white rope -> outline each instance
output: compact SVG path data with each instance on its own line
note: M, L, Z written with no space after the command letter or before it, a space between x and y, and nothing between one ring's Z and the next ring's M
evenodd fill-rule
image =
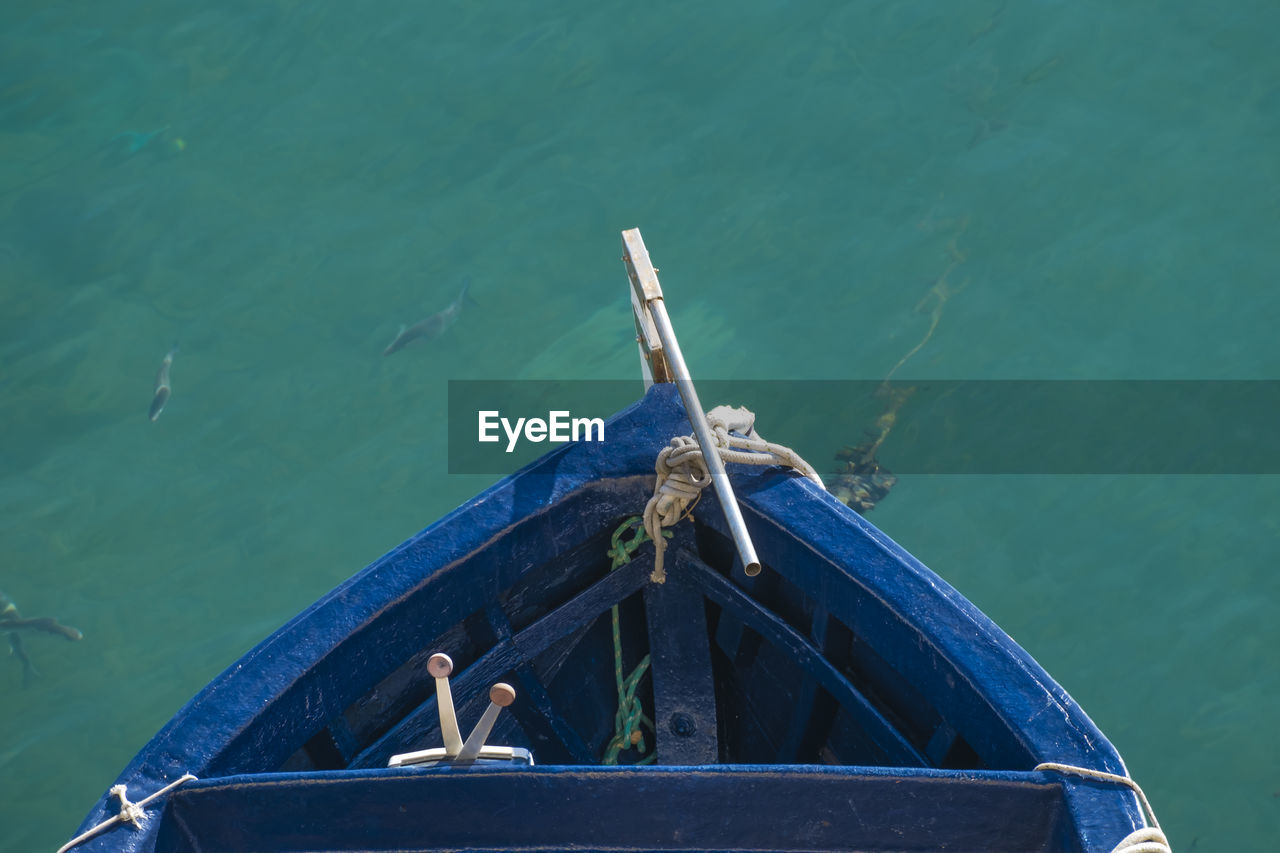
M1052 771L1121 784L1131 789L1139 800L1148 826L1130 833L1113 849L1112 853L1171 853L1171 847L1161 828L1148 799L1137 783L1129 777L1076 766L1052 762L1046 762L1035 766L1034 771Z
M182 784L198 779L193 775L188 773L134 804L127 798L126 784L117 784L110 789L109 797L118 797L120 801L119 812L76 837L62 846L56 853L64 853L88 840L116 823L130 823L136 828L140 828L146 816L143 807Z
M711 480L702 452L694 436L675 436L659 454L655 463L657 478L654 495L649 501L644 512L645 531L655 544L655 566L650 579L656 583L665 583L664 555L667 543L660 530L678 523L690 510ZM755 465L781 465L792 468L825 489L818 472L790 448L763 440L754 430L755 414L744 408L718 406L707 413L707 421L715 441L717 452L723 461Z

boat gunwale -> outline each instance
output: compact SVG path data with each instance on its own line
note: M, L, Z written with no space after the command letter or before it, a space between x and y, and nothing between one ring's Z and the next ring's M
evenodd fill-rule
M923 839L963 827L968 833L996 830L983 849L1029 849L998 830L1016 834L1039 849L1079 850L1070 801L1073 787L1088 787L1113 809L1121 804L1122 790L1043 772L807 765L579 766L500 767L494 765L238 775L190 783L166 804L158 850L183 849L182 841L202 837L202 829L224 833L224 842L235 838L240 826L228 829L223 816L229 803L249 809L251 826L265 822L296 844L319 833L347 850L353 836L363 845L375 834L379 849L724 849L723 835L710 842L697 829L713 826L734 836L730 849L864 849L857 841L883 840L904 831ZM588 820L606 803L634 803L609 820ZM342 802L376 803L377 814L334 808ZM281 808L292 809L293 818L282 827L269 817ZM631 843L599 844L621 836ZM474 823L491 808L493 819ZM482 838L474 845L468 840L477 831ZM404 815L403 821L384 820L394 814ZM406 835L419 843L404 848ZM553 818L546 807L559 803Z

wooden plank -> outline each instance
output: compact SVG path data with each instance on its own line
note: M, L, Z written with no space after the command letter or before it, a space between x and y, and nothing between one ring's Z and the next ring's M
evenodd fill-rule
M646 585L644 592L650 649L658 765L688 765L715 764L718 759L716 702L703 593L700 588L680 572L668 573L665 583ZM677 533L670 553L690 547L692 541L678 542L685 537Z
M1029 773L949 773L846 768L747 768L722 766L696 769L568 767L525 772L476 768L458 774L400 770L377 774L317 774L198 780L176 789L151 823L166 827L155 849L259 850L328 850L500 851L727 851L978 851L997 853L1056 850L1105 851L1133 828L1122 809L1133 794L1118 787ZM1063 790L1074 788L1090 797L1082 805L1111 820L1081 837L1076 826L1080 815L1064 806Z
M674 381L674 374L668 362L649 308L649 300L662 299L662 292L657 277L657 270L653 266L638 229L630 229L622 232L624 262L631 285L631 298L636 334L645 374L646 389L653 383L668 383Z
M702 587L707 596L735 614L748 626L789 656L797 666L812 674L817 682L828 691L885 755L887 760L899 766L928 767L928 761L817 649L789 625L748 597L733 584L700 560L687 552L681 552L677 559L677 567Z
M653 559L642 555L610 574L509 639L498 643L451 681L455 704L460 712L473 704L480 707L487 703L487 692L493 682L514 671L524 662L536 656L561 639L586 628L608 608L640 589L648 581ZM381 766L391 754L421 747L427 737L438 730L435 696L408 713L394 728L362 752L351 764L352 768Z
M818 685L813 673L806 671L797 692L798 696L783 742L778 751L777 763L794 763L813 726L818 693ZM811 625L809 636L815 648L827 656L826 641L830 617L824 606L809 599L811 614Z
M721 610L715 639L718 646L727 656L736 669L748 669L754 666L761 642L760 635L754 632L745 632L743 623L731 610ZM776 592L778 576L775 572L764 572L751 576L745 575L740 558L734 555L730 576L736 579L737 586L750 598L767 599Z
M548 690L529 663L522 663L516 667L516 675L520 688L517 695L518 701L509 709L526 730L540 730L544 736L550 735L563 749L563 755L542 757L535 755L535 760L558 763L591 764L596 762L597 756L589 749L576 730L566 722L563 716L557 709Z
M547 755L543 760L558 763L594 763L594 756L576 732L555 707L549 691L529 661L530 655L515 667L515 674L520 688L517 693L518 701L510 707L510 713L532 739L544 741L554 754L559 746L558 754ZM494 644L513 639L512 626L501 604L492 601L485 609L486 620L492 634Z

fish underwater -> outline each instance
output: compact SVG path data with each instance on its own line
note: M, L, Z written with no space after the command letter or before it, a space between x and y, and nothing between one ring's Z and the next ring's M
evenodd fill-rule
M0 632L7 634L11 654L21 662L23 669L23 687L29 687L40 674L27 655L19 631L30 631L54 634L76 642L84 637L78 629L62 624L52 617L24 618L15 603L0 590Z
M419 338L431 340L443 333L457 321L465 303L475 304L468 294L471 279L468 277L464 282L460 293L446 308L409 327L402 326L396 336L383 351L384 356L391 355Z
M164 408L171 394L170 369L177 350L176 346L165 355L156 377L153 399L149 409L149 418L153 423L157 420Z

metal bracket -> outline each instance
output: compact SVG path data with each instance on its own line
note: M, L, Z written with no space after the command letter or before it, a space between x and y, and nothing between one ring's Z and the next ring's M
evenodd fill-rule
M622 232L624 254L623 258L631 284L631 301L646 390L654 383L669 383L674 381L675 375L669 363L649 306L651 300L662 300L662 292L657 276L657 270L653 265L637 228Z
M437 685L437 706L445 747L392 755L387 766L392 767L443 763L464 765L476 762L498 761L506 763L533 765L532 755L527 749L512 747L490 746L485 743L502 708L511 705L515 699L515 691L510 685L500 682L494 685L489 691L490 704L465 742L461 738L452 698L449 676L453 669L453 663L447 654L435 653L428 661L427 668Z

